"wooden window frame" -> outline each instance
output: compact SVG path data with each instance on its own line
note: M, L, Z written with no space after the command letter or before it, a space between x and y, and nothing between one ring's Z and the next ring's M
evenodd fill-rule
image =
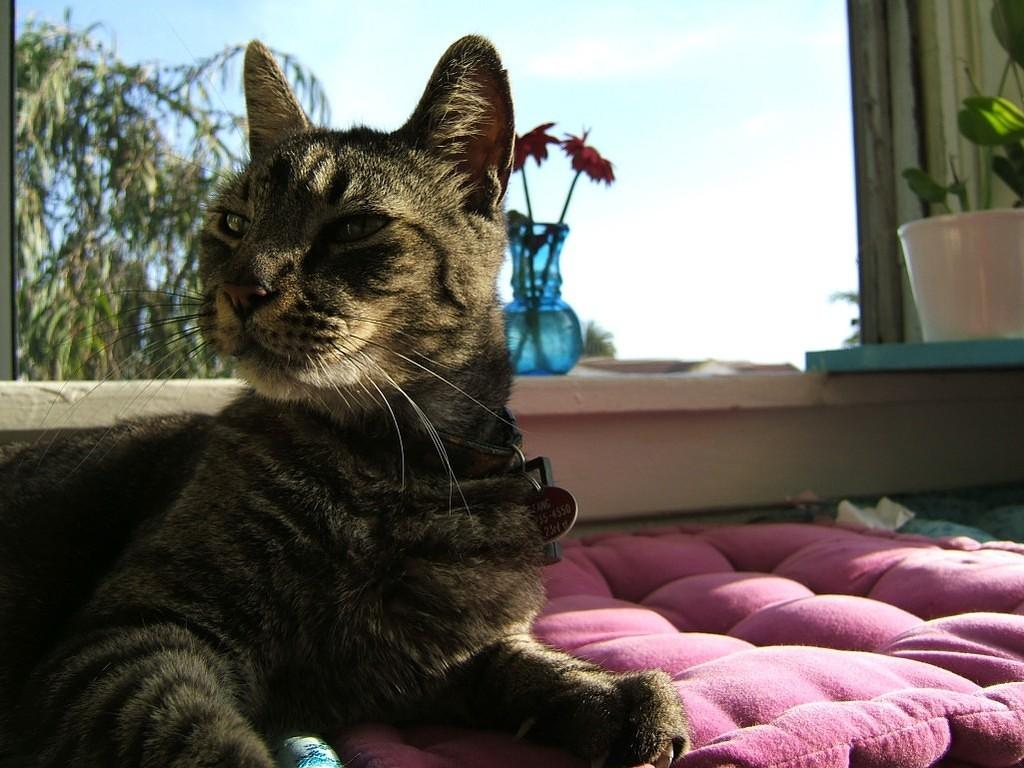
M3 49L0 53L0 253L6 252L0 260L0 380L13 379L16 373L16 326L14 266L15 250L13 218L14 212L14 145L14 28L12 3L2 3L0 7L0 37Z

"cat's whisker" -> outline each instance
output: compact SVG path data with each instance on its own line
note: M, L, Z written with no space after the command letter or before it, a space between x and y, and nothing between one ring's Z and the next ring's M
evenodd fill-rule
M367 397L368 404L373 405L377 404L377 399L362 382L362 379L358 379L356 383L362 391ZM357 401L358 404L362 405L362 402Z
M139 326L128 334L118 339L127 338L131 335L136 335L157 328L178 323L186 323L206 317L210 317L216 314L212 311L203 311L180 315L170 316L149 321Z
M149 302L124 306L119 309L111 315L111 319L117 317L135 312L152 312L155 310L188 310L191 312L198 312L203 304L200 301L195 302L178 300L173 302L157 304ZM110 323L110 318L104 321ZM173 297L166 297L169 299L175 298Z
M368 401L375 404L378 400L367 388L363 382L364 378L379 395L379 400L387 411L394 426L399 446L400 466L400 491L404 492L406 488L406 457L404 440L396 413L385 394L373 379L359 364L353 355L353 351L345 349L339 345L338 348L345 353L348 360L362 376L356 380L357 385L366 393ZM349 409L353 411L346 395L338 385L331 383L331 388L345 402ZM315 361L307 354L310 363L321 369L324 374L324 381L328 380L326 367L321 361ZM330 410L321 397L321 403L329 414Z
M389 414L396 431L399 446L401 462L400 466L401 490L404 491L406 487L404 442L397 417L389 401L380 388L365 369L360 366L354 355L355 351L344 349L338 344L338 349L342 350L346 356L347 362L354 367L359 375L355 382L358 387L366 394L368 403L373 404L381 403ZM347 397L339 385L329 381L332 390L344 400L351 410ZM364 383L365 379L378 393L379 398L371 393ZM325 369L325 381L329 378L326 374L326 369L321 363L320 367ZM355 397L357 393L350 393Z
M94 441L93 445L78 463L65 477L71 477L83 466L112 431L116 423L124 418L124 416L158 379L162 382L151 396L150 401L159 391L176 373L182 369L194 353L204 347L205 343L199 345L189 354L172 370L168 367L163 373L171 372L169 376L163 376L159 379L154 378L149 380L129 401L120 408L114 418L114 422ZM173 350L161 358L159 363L177 353L177 350ZM107 455L116 444L116 440L114 445L109 446L103 456ZM98 460L102 460L101 456Z
M181 340L186 339L197 334L201 333L201 328L197 326L187 326L172 334L165 339L161 340L160 344L165 348L171 344ZM149 330L149 325L141 330ZM180 317L174 319L180 321ZM159 364L162 359L156 362Z
M365 369L359 365L359 361L354 357L355 351L345 347L343 342L334 345L337 350L343 353L347 364L351 365L359 375L356 379L356 383L366 395L368 403L372 405L377 403L377 399L366 387L363 383L364 378L369 379L375 387L380 392ZM346 403L353 412L346 396L340 386L334 383L327 370L326 363L321 362L317 365L324 371L324 379L332 388ZM404 483L404 452L403 454L403 485ZM352 396L356 399L356 393L351 392ZM357 398L356 400L357 405L362 405ZM385 405L389 404L385 400ZM401 444L401 435L399 439Z
M92 386L84 395L73 402L65 415L63 424L69 423L74 416L81 403L86 401L93 393L110 380L118 373L120 369L114 368L109 371ZM176 348L171 347L177 342L191 337L199 333L199 328L187 328L170 336L162 342L163 349L171 348L169 352L156 360L153 364L158 365L180 351ZM62 397L71 379L65 379L52 398L39 427L46 425L55 406ZM43 461L59 435L60 424L56 427L51 429L51 436L39 459L39 464ZM207 347L207 342L202 342L187 353L182 366L203 349ZM136 350L129 355L128 359L152 351L152 347ZM33 446L38 446L46 433L41 432L32 443ZM159 375L149 378L159 378ZM117 343L117 339L112 344Z
M209 342L203 341L187 352L184 358L178 366L166 376L161 376L152 380L146 385L147 389L155 381L159 380L161 382L157 387L150 395L148 403L152 401L166 385L191 359L208 346ZM118 441L114 441L101 456L97 457L97 463L101 463L104 459L116 445Z
M177 304L167 305L147 305L120 309L110 317L83 328L75 328L63 337L56 340L54 345L59 349L72 342L75 338L84 333L94 338L101 338L112 332L119 333L116 338L93 351L76 369L69 371L65 378L76 378L79 373L99 356L107 352L113 345L144 333L154 328L178 322L185 323L207 316L213 316L213 311L199 311L181 315L175 314L131 326L128 330L122 330L118 320L124 316L136 312L151 311L155 309L177 310L183 308Z
M351 412L355 410L352 405L347 396L342 389L332 382L326 365L323 361L315 360L307 352L307 359L313 367L317 368L325 385L329 386L341 399L344 403L346 408ZM324 402L325 411L330 414L333 410Z
M381 373L396 390L400 394L407 400L423 424L441 459L448 472L450 480L449 489L449 512L453 511L453 485L457 489L466 510L469 511L469 506L460 484L456 476L443 441L427 415L413 399L379 364L363 352L359 354L378 369Z
M317 399L316 400L324 409L325 413L330 413L331 410L323 394L318 394L313 396Z
M375 346L400 358L424 371L464 396L496 419L510 426L517 426L504 416L498 413L454 383L434 371L386 345L351 333L350 337L367 344Z
M164 347L195 334L199 332L199 327L187 325L192 321L204 317L210 313L199 313L194 315L176 316L148 322L135 327L130 330L120 334L111 341L96 350L65 378L65 383L79 373L99 355L103 354L115 345L121 342L143 334L152 329L183 322L187 326L158 342ZM154 349L155 344L151 343L142 348L135 350L128 355L126 361L146 351ZM120 369L116 367L99 379L104 382Z
M195 327L187 327L190 322L214 314L206 311L184 315L174 315L140 324L118 334L114 339L94 350L77 365L60 377L63 381L43 419L41 426L46 423L52 406L61 397L68 382L77 379L80 374L117 344L142 335L153 329L179 323L186 324L184 329L160 341L165 346L199 330ZM99 338L114 329L114 318L89 326L87 331L92 337ZM157 346L151 342L132 351L120 361L125 364L137 357L142 357ZM98 377L98 381L102 382L111 378L121 370L117 360L105 373ZM77 330L70 332L63 341L58 342L58 349L83 331ZM116 314L126 314L130 309Z
M84 402L100 387L110 380L118 373L118 369L112 369L96 382L84 395L73 402L65 415L63 424L69 423L79 407L80 403ZM47 424L53 410L62 398L71 378L66 378L54 394L46 411L39 425L40 429ZM195 328L188 328L169 337L162 343L165 349L178 341L191 337L200 331ZM50 437L37 463L39 467L60 435L60 425L48 429ZM207 342L201 342L185 357L185 363L195 355L193 354L207 347ZM47 433L41 432L32 442L33 447L39 446ZM158 365L179 351L173 348L169 353L154 362ZM139 349L132 352L127 359L143 354L148 350ZM92 355L100 354L123 337L120 337ZM126 334L125 339L133 334ZM82 364L88 364L88 360Z
M363 350L351 350L340 344L335 344L336 349L344 354L348 360L354 363L358 360L362 360L377 369L399 394L406 399L424 426L425 430L449 475L449 512L453 509L454 492L456 488L467 511L469 506L448 455L442 439L427 415L415 401L394 379L383 367ZM404 442L402 446L403 458L403 490L404 488ZM398 421L392 409L391 414L398 430ZM380 390L370 376L366 377L380 392ZM381 390L381 394L390 410L390 404ZM352 335L355 340L366 341L359 337ZM402 439L399 430L399 439Z
M184 299L197 303L204 301L204 297L201 295L171 291L162 289L117 289L112 293L123 295L156 295Z
M403 330L401 325L364 315L353 315L348 314L341 316L346 320L351 320L365 322L385 328L399 335L407 338L414 343L418 341L417 337ZM457 366L448 365L432 358L416 350L410 350L411 354L441 368L448 370L455 371L459 370Z
M381 389L369 376L367 379L372 387L379 393L381 400L389 413L395 429L399 444L401 464L401 482L400 489L403 493L406 489L405 458L405 454L404 443L398 420L393 408Z

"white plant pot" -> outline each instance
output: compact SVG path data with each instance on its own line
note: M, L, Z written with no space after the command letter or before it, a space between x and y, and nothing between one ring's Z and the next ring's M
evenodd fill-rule
M905 223L898 231L905 255L913 293L919 313L924 341L951 341L971 339L1024 337L1024 210L1008 209L946 215Z

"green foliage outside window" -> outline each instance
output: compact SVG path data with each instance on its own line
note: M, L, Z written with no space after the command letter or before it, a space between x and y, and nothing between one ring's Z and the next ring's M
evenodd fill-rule
M15 154L18 356L19 376L34 379L148 378L223 374L223 364L204 353L195 334L198 290L196 274L201 207L223 175L239 165L245 119L225 106L224 93L235 92L242 46L233 46L188 65L128 64L101 38L99 25L74 31L66 14L64 24L28 20L20 30L15 46L16 96ZM286 54L282 66L310 113L318 122L326 121L327 101L319 81Z
M583 330L583 355L589 357L615 357L616 351L613 334L594 321L586 321Z

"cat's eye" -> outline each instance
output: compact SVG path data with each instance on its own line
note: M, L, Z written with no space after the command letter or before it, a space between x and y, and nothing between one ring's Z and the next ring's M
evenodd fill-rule
M243 236L249 228L249 221L245 217L235 213L228 212L222 215L220 224L222 229L228 236L237 238Z
M367 238L384 228L391 221L387 217L373 214L361 214L342 218L332 224L329 231L331 241L338 243L346 243L355 242Z

